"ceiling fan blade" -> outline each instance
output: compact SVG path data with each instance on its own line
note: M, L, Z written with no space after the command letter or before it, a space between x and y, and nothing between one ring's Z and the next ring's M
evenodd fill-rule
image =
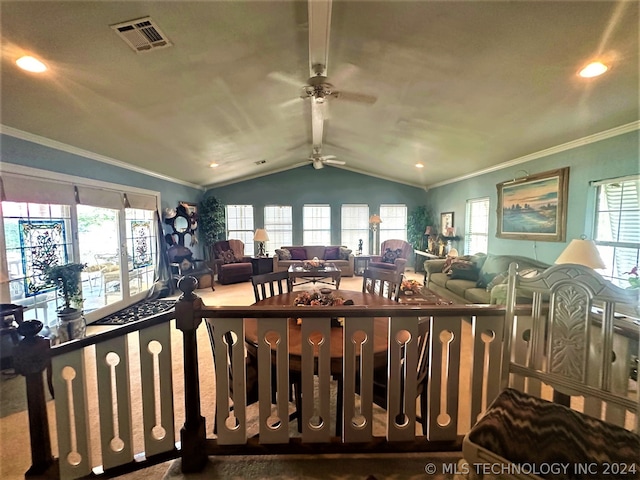
M326 159L322 162L328 165L344 165L347 163L344 161L333 159Z
M338 158L334 155L323 155L319 157L324 161L329 160L333 160Z
M282 72L276 72L271 72L267 74L267 77L274 80L285 83L292 86L297 88L301 88L305 83L304 81L301 81Z
M340 66L335 72L331 74L330 79L331 83L335 85L340 85L357 73L360 69L356 65L349 63L345 63L340 65Z
M369 104L373 104L377 101L377 97L370 95L352 92L337 91L330 94L334 99L352 101L356 102Z

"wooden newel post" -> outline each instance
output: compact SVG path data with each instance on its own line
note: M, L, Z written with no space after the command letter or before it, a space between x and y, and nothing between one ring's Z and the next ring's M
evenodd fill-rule
M24 337L16 347L14 351L14 367L17 373L24 376L26 380L26 387L32 462L30 469L25 473L26 477L38 476L42 478L59 479L59 470L52 455L48 418L44 387L43 373L50 363L51 354L50 349L50 340L37 334L43 329L43 322L36 320L22 322L18 327L18 333Z
M178 288L183 292L175 307L177 328L181 330L183 335L185 411L185 422L181 430L181 441L182 471L186 473L200 471L206 466L207 458L205 418L201 415L200 404L199 381L196 334L198 326L202 323L202 318L194 318L194 312L201 309L203 305L202 299L193 293L197 284L197 279L186 275L178 283Z

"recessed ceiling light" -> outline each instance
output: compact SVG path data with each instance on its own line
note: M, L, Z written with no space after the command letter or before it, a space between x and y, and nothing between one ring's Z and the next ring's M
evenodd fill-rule
M39 60L31 56L23 56L16 61L17 65L24 70L31 72L37 73L41 73L47 70L47 68L45 64Z
M418 163L414 165L416 166L414 167L419 168L424 168L424 165L422 163Z
M215 168L219 166L219 164L215 162L213 162L208 166L211 168Z
M579 76L586 78L590 78L598 76L604 74L608 70L607 66L600 62L592 62L585 67L579 72Z

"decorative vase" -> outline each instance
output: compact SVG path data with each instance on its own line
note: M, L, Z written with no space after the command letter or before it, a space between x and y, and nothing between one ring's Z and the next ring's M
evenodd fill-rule
M83 315L82 311L79 310L67 313L58 313L58 338L60 342L64 342L85 337L86 331L86 320Z

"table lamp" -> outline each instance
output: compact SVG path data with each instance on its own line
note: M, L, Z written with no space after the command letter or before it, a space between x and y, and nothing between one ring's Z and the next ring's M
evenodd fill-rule
M253 240L260 243L259 244L258 257L265 257L264 242L269 241L268 235L265 229L260 229L260 228L255 231Z
M594 269L604 269L606 266L599 253L595 244L592 240L588 240L583 236L579 239L573 239L556 260L554 264L579 264Z

